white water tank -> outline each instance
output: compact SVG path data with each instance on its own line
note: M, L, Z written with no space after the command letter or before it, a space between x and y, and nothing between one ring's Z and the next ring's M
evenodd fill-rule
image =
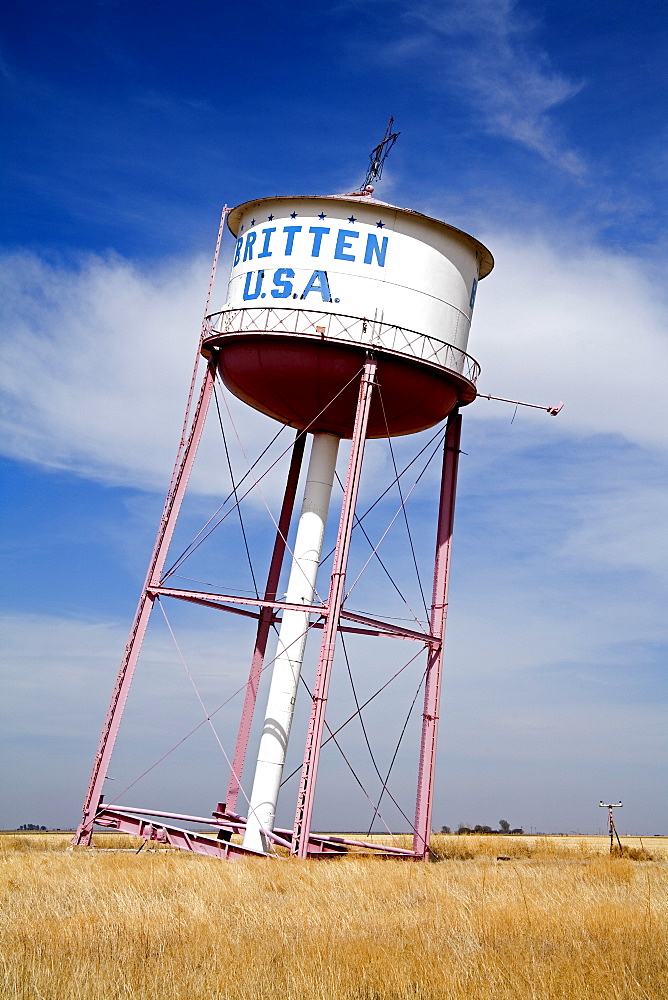
M215 345L220 352L220 372L229 388L248 403L295 427L308 427L360 364L360 349L371 346L379 353L379 382L386 385L388 425L384 429L372 413L370 436L404 434L427 427L446 416L454 405L469 403L474 397L478 366L466 352L477 284L493 267L492 255L478 240L451 226L417 212L392 206L364 194L315 197L273 197L247 202L231 210L227 224L237 239L225 308L211 318L211 332L206 346ZM354 409L346 396L338 413L335 404L315 428L347 436Z

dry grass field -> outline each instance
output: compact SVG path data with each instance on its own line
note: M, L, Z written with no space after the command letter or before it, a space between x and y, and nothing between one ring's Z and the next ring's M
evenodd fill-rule
M429 864L351 857L324 862L300 862L277 859L228 864L168 850L133 852L131 839L111 834L96 837L101 850L68 850L65 835L0 835L0 892L2 931L1 997L28 1000L427 1000L666 1000L668 993L668 840L649 839L625 842L638 850L640 860L608 857L605 838L435 837L434 846L445 861Z

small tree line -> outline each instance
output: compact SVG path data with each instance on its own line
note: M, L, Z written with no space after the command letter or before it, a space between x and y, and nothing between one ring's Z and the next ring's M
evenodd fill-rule
M33 824L23 824L17 828L20 831L36 831L40 832L43 831L47 831L47 827Z
M443 834L453 834L460 835L471 834L488 835L492 834L503 835L522 835L524 832L522 828L511 828L510 824L507 820L503 819L499 821L499 829L494 829L487 825L476 825L472 827L462 824L454 831L448 826L443 826L440 832Z

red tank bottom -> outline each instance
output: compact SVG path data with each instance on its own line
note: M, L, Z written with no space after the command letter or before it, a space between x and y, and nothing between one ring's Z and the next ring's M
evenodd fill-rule
M261 334L231 334L208 340L203 351L208 354L212 346L217 347L219 373L228 389L247 404L283 423L298 429L333 433L345 438L351 438L359 388L359 378L366 356L365 348L296 337ZM378 390L373 393L367 436L371 438L406 435L431 427L446 417L457 404L463 405L472 401L476 394L474 385L458 373L384 351L376 351Z

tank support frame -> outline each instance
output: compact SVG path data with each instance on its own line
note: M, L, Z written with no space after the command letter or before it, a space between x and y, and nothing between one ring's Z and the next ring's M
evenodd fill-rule
M188 850L226 858L258 855L228 842L231 835L244 830L245 820L235 812L241 777L270 628L277 620L277 612L298 607L276 599L302 460L306 431L298 431L295 441L263 599L178 589L165 586L161 575L201 438L217 372L215 348L206 363L193 416L189 419L201 358L198 350L193 376L184 429L150 563L100 738L83 807L83 814L72 844L90 846L94 823ZM451 412L445 433L429 633L424 633L344 609L345 576L363 460L369 408L374 387L375 357L370 351L360 381L356 416L327 603L313 605L314 627L323 631L293 830L265 831L272 843L282 845L301 858L338 856L350 849L412 859L428 860L447 600L461 425L459 410ZM155 600L160 594L257 619L257 631L225 803L220 803L212 813L214 826L219 826L218 841L171 826L148 821L145 816L190 819L203 824L204 819L117 805L105 806L102 792L128 693ZM319 837L310 832L328 689L338 631L422 642L428 652L412 851L334 837Z

